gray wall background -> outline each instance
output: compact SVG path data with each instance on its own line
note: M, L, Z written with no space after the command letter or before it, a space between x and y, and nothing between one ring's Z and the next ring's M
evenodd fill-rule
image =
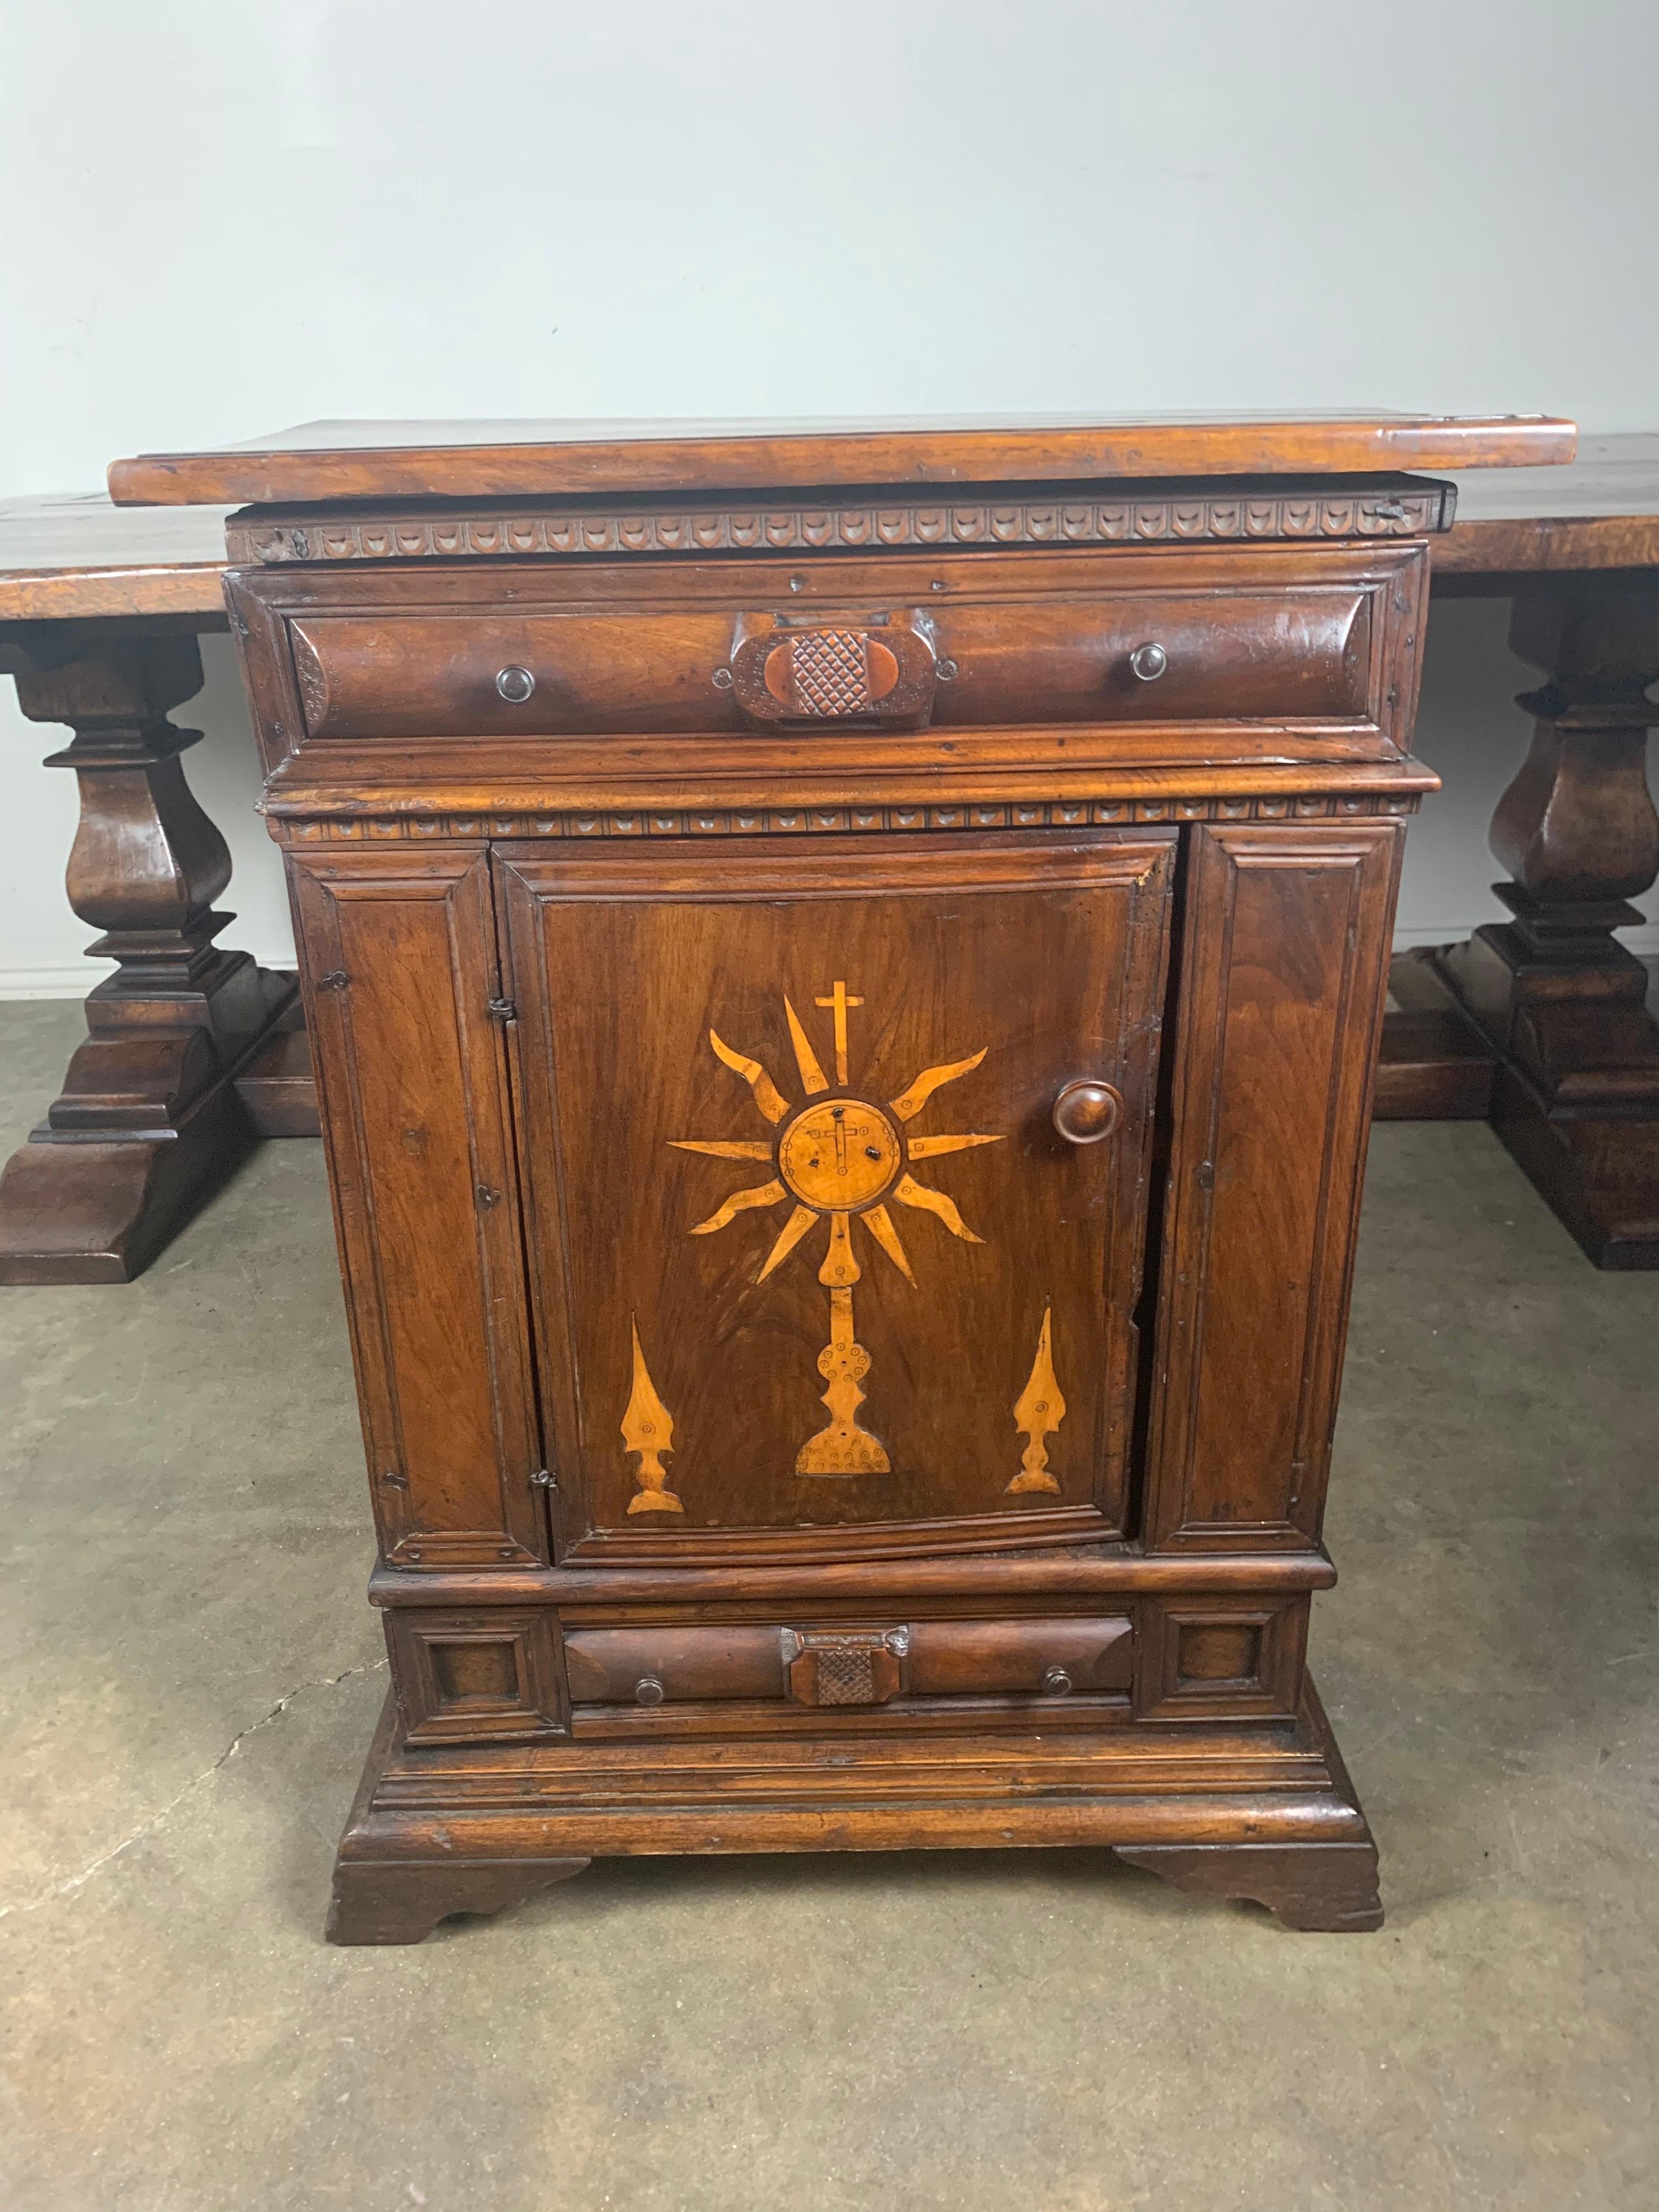
M1659 11L1645 0L1395 0L1385 14L1334 0L270 0L251 8L211 0L0 0L0 202L8 212L0 341L0 496L93 486L114 454L236 439L314 416L874 413L1367 405L1569 414L1595 429L1654 428L1659 313ZM1528 735L1508 698L1532 679L1508 654L1501 603L1443 604L1431 627L1419 748L1447 780L1412 832L1401 939L1429 942L1497 915L1485 828ZM78 992L92 975L60 890L74 796L0 684L0 996ZM209 640L207 690L178 717L208 731L188 769L235 852L234 941L276 960L289 950L279 872L251 805L258 779L228 644Z

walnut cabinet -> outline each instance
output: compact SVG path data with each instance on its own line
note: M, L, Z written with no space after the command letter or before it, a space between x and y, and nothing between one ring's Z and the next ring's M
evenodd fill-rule
M1072 452L1064 482L1012 481L1031 449L966 429L949 494L840 480L834 434L772 440L773 489L745 489L744 433L684 448L641 439L287 451L246 482L220 456L167 465L179 496L239 495L228 599L269 774L264 807L289 867L362 1408L393 1688L337 1865L336 1938L414 1941L448 1911L491 1910L604 1854L1103 1843L1188 1887L1264 1901L1295 1927L1368 1928L1380 1920L1374 1844L1303 1663L1310 1597L1334 1579L1320 1538L1392 914L1406 820L1434 779L1409 756L1430 546L1449 497L1429 477L1328 472L1329 442L1308 425L1292 462L1247 475L1264 433L1209 434L1199 476L1181 429L1145 434L1167 465L1153 483L1123 483ZM1457 431L1426 424L1389 450L1431 464ZM1493 459L1534 458L1551 426L1521 426Z

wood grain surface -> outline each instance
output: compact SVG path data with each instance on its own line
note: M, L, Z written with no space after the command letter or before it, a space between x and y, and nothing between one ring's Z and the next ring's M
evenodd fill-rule
M823 422L314 422L246 445L198 453L145 454L112 464L110 491L119 504L324 502L389 497L461 499L494 495L788 487L1364 472L1522 465L1569 459L1576 433L1571 422L1541 417L1457 417L1361 412L1246 416L963 418Z
M226 628L221 580L225 564L223 511L123 511L100 493L0 501L0 623L75 621L106 623L140 621L151 627L171 618L194 630Z
M1139 1231L1174 844L1172 833L1083 832L1074 839L840 840L801 849L772 839L647 855L503 847L508 992L519 1012L527 1211L565 1557L590 1551L696 1559L901 1548L1107 1535L1123 1528ZM835 1479L797 1472L797 1452L822 1424L820 1354L831 1334L824 1284L839 1181L845 1181L857 1343L868 1348L866 1418L889 1466ZM635 1327L676 1431L672 1478L684 1515L630 1514L637 1477L621 1435ZM1049 1305L1070 1411L1050 1455L1064 1480L1053 1499L1008 1492L1022 1462L1014 1413ZM1110 1146L1070 1147L1049 1122L1054 1094L1077 1073L1105 1077L1125 1096L1126 1121ZM826 1102L847 1101L859 1131L848 1176L791 1161L809 1077ZM841 977L863 1003L848 1013L848 1083L836 1079L835 1030L817 1003ZM801 1241L762 1279L795 1201ZM762 1106L732 1058L758 1063L774 1089ZM708 1233L734 1194L766 1194ZM939 1139L962 1131L996 1140L946 1150ZM958 1073L927 1089L918 1074L950 1066ZM747 1146L725 1159L684 1143Z

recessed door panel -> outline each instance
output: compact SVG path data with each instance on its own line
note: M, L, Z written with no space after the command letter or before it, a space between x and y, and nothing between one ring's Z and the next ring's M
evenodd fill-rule
M1122 1528L1146 1176L1146 1142L1164 972L1173 831L1030 837L763 839L626 853L522 846L497 848L523 1097L520 1137L562 1550L692 1560L1098 1538Z
M1183 974L1171 1053L1174 1131L1164 1225L1156 1409L1149 1445L1147 1537L1153 1547L1176 1551L1301 1550L1319 1541L1404 825L1397 821L1219 823L1195 829L1186 875Z
M515 1218L511 1111L500 1031L488 1011L495 964L489 861L480 848L414 851L404 846L344 849L291 864L303 953L312 985L307 1012L321 1096L372 1488L385 1559L394 1565L428 1568L535 1565L545 1556L545 1522L532 1477L540 1468L520 1242Z

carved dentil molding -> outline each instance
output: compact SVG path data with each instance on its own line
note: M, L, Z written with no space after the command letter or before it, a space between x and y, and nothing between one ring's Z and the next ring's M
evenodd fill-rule
M1419 794L1362 793L1182 799L1015 802L1006 805L773 809L710 809L411 815L308 814L273 819L273 832L286 844L553 838L593 839L793 834L857 834L1129 825L1196 821L1290 821L1410 815L1419 808Z
M617 556L1048 545L1413 538L1437 532L1450 524L1452 488L1431 483L1398 489L1279 489L1114 497L1048 497L1026 501L882 501L830 506L678 507L420 514L319 519L251 509L230 519L226 537L232 566L249 567L402 559L562 555Z

